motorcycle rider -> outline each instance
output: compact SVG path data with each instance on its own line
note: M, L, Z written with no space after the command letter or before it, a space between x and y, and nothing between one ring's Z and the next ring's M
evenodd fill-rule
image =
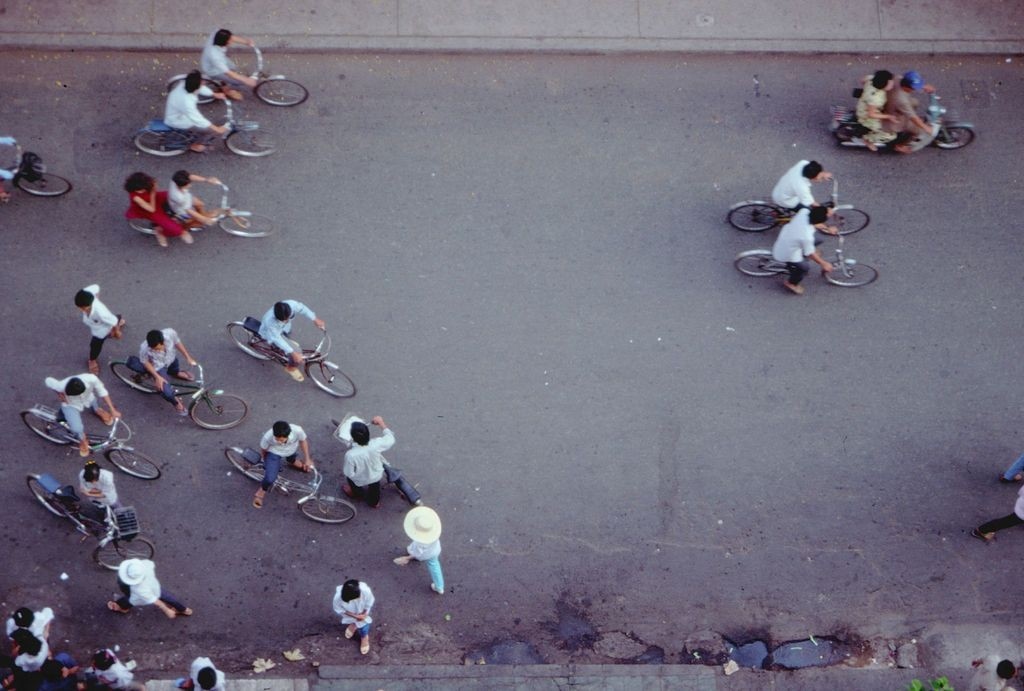
M895 86L894 75L887 70L879 70L874 73L869 81L865 81L862 92L857 104L856 113L858 122L869 131L862 137L867 148L877 152L879 144L884 144L893 141L897 134L883 130L883 121L892 121L896 117L884 113L883 109L888 99L888 94Z
M923 136L933 135L935 125L927 123L917 114L918 101L911 95L915 92L922 91L929 94L936 90L930 84L926 84L918 72L912 70L905 73L900 80L899 85L889 94L883 112L894 118L883 125L885 130L900 135L894 148L901 153L910 153L913 149L910 144L910 140Z

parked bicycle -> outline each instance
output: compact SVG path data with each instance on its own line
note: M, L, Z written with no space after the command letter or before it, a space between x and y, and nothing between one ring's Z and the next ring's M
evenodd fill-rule
M256 238L268 236L275 232L276 225L273 220L264 215L237 209L231 207L228 201L229 187L222 182L217 182L222 191L220 207L206 212L209 215L217 219L217 225L223 230L235 236ZM128 223L134 229L142 233L150 235L154 234L154 226L150 220L143 218L129 218ZM206 226L199 225L189 228L191 232L203 230Z
M83 541L91 536L99 542L92 555L96 563L110 570L116 570L123 560L132 558L151 559L155 551L152 541L139 535L139 522L134 507L111 508L80 499L71 485L62 485L50 474L29 474L26 479L29 489L37 501L53 515L68 519L83 537Z
M272 489L286 495L299 494L297 505L305 516L317 522L337 524L349 521L356 515L356 507L345 499L319 494L324 478L317 468L313 467L310 472L308 481L299 482L286 477L287 468L282 468ZM225 455L233 466L247 477L261 483L264 475L263 463L260 453L250 448L228 447L225 451Z
M264 61L262 52L257 46L252 45L255 62L255 66L248 75L259 82L254 89L255 96L268 105L286 107L299 105L307 100L309 94L307 89L301 84L282 75L275 75L267 74L264 70ZM226 84L203 75L204 84L215 90L223 90ZM167 84L167 92L171 90L180 82L184 80L186 75L180 74L170 78ZM208 103L214 99L200 97L199 103ZM238 72L243 73L247 71L244 67L238 66Z
M46 171L46 167L39 156L32 152L24 152L15 139L11 145L15 151L14 164L5 168L13 174L12 185L34 196L53 197L60 196L69 192L72 188L71 182L62 177Z
M86 433L91 453L103 452L106 459L119 469L128 474L144 480L154 480L160 477L161 471L156 462L127 444L133 434L124 419L116 418L105 436L92 433ZM41 404L37 404L20 413L22 420L31 430L44 439L59 445L78 445L79 440L66 424L60 411Z
M878 271L872 267L845 256L844 249L844 237L840 234L835 251L835 256L831 263L833 267L831 271L823 274L827 282L842 287L860 287L874 282L878 276ZM786 263L773 259L771 249L755 249L742 252L735 258L734 265L739 271L749 276L764 277L788 273Z
M186 153L191 145L206 135L190 130L181 130L170 127L160 119L151 119L148 124L137 132L133 140L136 147L146 153L162 157L176 156ZM221 135L228 149L236 154L249 157L262 157L273 153L276 149L276 144L272 137L266 134L255 121L236 120L231 100L224 99L227 131Z
M209 388L205 383L203 366L197 363L195 367L195 379L191 381L183 380L168 376L168 380L174 390L175 397L188 397L186 407L190 418L199 426L205 429L218 430L227 429L237 426L246 417L248 410L247 402L239 396L216 389ZM133 356L124 361L111 362L110 367L115 376L130 387L143 393L154 394L159 392L152 377L138 358Z
M338 365L327 359L332 344L327 332L323 330L320 342L313 349L302 349L304 371L317 387L333 396L341 398L352 398L356 393L356 386L350 377L341 370ZM231 322L227 326L228 333L234 342L243 352L259 360L269 360L285 366L291 364L288 356L279 349L259 336L261 321L248 315L244 321Z
M421 494L404 476L403 471L395 467L386 459L382 457L385 474L381 485L392 485L410 505L418 506L423 504ZM360 422L367 424L364 420L353 414L349 414L341 421L331 418L332 437L350 449L354 443L350 433L352 422Z
M733 205L727 215L727 221L736 229L748 232L762 232L784 224L793 218L796 211L778 205L771 201L747 200ZM825 205L833 210L828 223L835 226L840 235L849 235L865 228L870 222L869 215L851 205L838 203L838 180L833 178L831 200Z

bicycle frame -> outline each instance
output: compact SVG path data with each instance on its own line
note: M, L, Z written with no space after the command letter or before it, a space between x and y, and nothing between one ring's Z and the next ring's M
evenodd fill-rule
M319 342L313 349L302 349L305 364L316 364L324 360L328 357L331 345L330 337L325 329ZM257 334L253 334L257 340L249 345L268 358L283 365L288 365L291 361L284 353Z
M115 419L106 436L85 432L92 452L104 451L109 448L123 447L132 438L132 430L122 418ZM60 411L41 404L35 404L28 410L33 414L52 423L59 425L61 434L65 436L68 443L78 443L77 439L61 418ZM124 436L119 436L120 432Z
M84 500L79 498L75 501L63 496L51 488L54 484L58 484L58 490L62 487L56 479L46 473L35 477L41 488L46 489L49 496L55 499L64 517L72 523L76 531L83 535L83 539L90 537L96 538L100 546L104 546L110 542L121 537L112 509L109 505L103 507L104 517L101 521L82 515L80 508Z

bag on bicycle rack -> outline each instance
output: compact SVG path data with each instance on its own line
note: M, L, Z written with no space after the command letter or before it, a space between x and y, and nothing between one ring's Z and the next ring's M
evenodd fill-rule
M40 157L36 154L32 152L27 151L23 153L17 174L17 177L23 178L30 182L36 182L41 179L46 169Z
M387 463L384 467L387 482L394 485L410 505L417 506L422 504L421 493L408 481L404 477L401 470L397 469Z
M261 322L257 319L248 315L244 320L243 323L244 328L254 334L258 334L259 330L261 327Z

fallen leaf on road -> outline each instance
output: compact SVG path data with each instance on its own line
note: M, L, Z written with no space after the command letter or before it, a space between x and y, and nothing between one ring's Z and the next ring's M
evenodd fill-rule
M276 663L268 659L262 658L258 658L252 662L253 671L257 673L261 673L273 668L276 667Z
M298 661L306 659L305 657L297 647L296 649L284 651L282 653L285 658L290 661Z

